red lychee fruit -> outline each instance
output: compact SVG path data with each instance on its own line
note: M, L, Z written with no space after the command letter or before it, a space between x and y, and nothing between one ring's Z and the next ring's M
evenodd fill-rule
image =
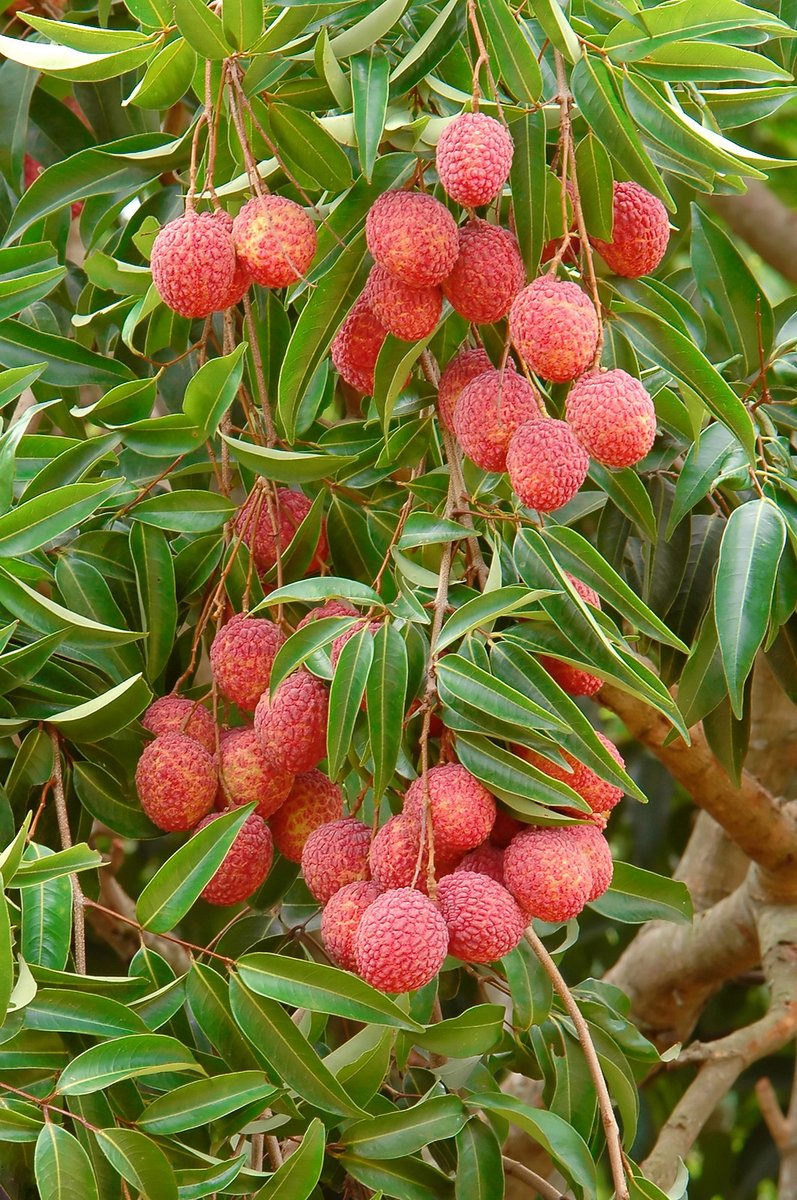
M355 635L361 632L366 624L365 620L360 620L342 633L333 641L330 652L330 660L333 667L337 665L337 662L344 647ZM372 637L381 629L381 621L373 621L368 623L367 622L369 631Z
M404 993L424 986L435 977L445 960L448 943L448 934L445 922L436 904L417 890L410 888L400 888L384 892L371 903L360 919L355 938L355 956L357 969L362 978L372 986L389 993Z
M429 194L396 190L381 194L369 210L366 219L366 237L368 248L376 262L405 283L417 288L438 286L452 269L458 254L457 227L453 217L441 203Z
M333 364L340 375L351 387L365 395L372 394L374 386L374 373L378 357L387 335L387 331L376 318L366 298L360 296L344 320L331 344L331 356Z
M599 322L594 305L578 285L569 281L560 281L552 276L540 276L517 295L511 306L509 318L511 338L517 350L532 371L544 378L556 382L570 381L585 371L595 355L599 338Z
M517 946L523 935L527 922L515 899L503 885L487 875L468 870L458 870L440 881L437 900L449 934L449 953L467 962L486 963L502 958Z
M506 886L526 914L548 922L562 922L577 916L582 910L593 887L591 867L582 843L571 837L567 829L534 827L519 833L510 843L504 854L504 872Z
M570 695L590 697L596 694L603 685L603 680L583 670L573 666L561 660L544 655L540 655L539 660L541 664L551 676L561 689Z
M508 446L513 435L522 424L541 419L541 402L535 390L524 377L512 370L491 369L470 382L461 392L454 414L454 430L462 449L477 466L486 471L505 471Z
M200 704L187 698L171 694L156 699L147 709L141 718L141 722L145 729L157 736L170 732L180 733L200 743L209 754L214 754L216 750L216 725L211 713Z
M497 845L490 842L485 842L480 846L467 853L455 867L455 872L475 872L487 876L503 885L504 881L503 864L503 850Z
M450 197L465 207L475 207L489 203L502 189L509 175L514 151L513 140L507 129L496 120L480 112L459 114L444 130L438 142L436 153L436 165L441 184Z
M582 844L591 868L592 878L592 888L587 898L588 903L598 899L610 886L613 876L613 860L610 847L604 833L594 824L575 826L568 831L574 839Z
M652 447L656 433L656 413L652 399L640 381L621 369L590 372L580 377L571 388L566 401L566 418L577 438L589 455L605 466L619 468L632 466L645 457Z
M480 347L461 351L450 360L440 377L438 388L438 411L441 422L446 429L453 431L454 426L453 422L456 405L463 389L474 379L492 369L492 364L486 352Z
M440 318L442 306L442 293L439 287L412 287L402 281L385 268L376 264L371 271L363 294L380 324L390 333L403 340L410 341L419 340L432 333Z
M326 949L330 956L341 968L351 971L356 971L354 946L357 929L364 913L383 891L376 883L369 881L359 881L345 885L332 896L323 910L321 922L321 934Z
M286 551L298 529L312 507L312 500L302 492L283 487L277 487L272 498L257 490L251 492L239 510L235 522L235 527L252 554L259 572L264 575L276 564L278 555ZM328 547L323 519L318 542L309 570L318 572L328 559Z
M568 572L564 572L567 578L581 599L586 603L600 610L602 607L600 597L596 591L588 585L577 579Z
M459 229L459 255L451 273L442 283L443 292L455 310L471 322L479 324L496 322L506 316L514 298L523 286L525 278L524 266L515 238L509 231L476 218Z
M238 256L248 270L253 280L262 286L272 288L283 288L301 279L306 273L313 259L317 245L316 229L311 219L303 208L288 198L272 194L254 198L244 205L233 221L233 240Z
M604 780L595 772L566 751L561 751L563 759L572 767L571 771L550 761L531 749L516 747L517 752L532 765L552 778L567 784L587 802L594 813L607 814L613 809L623 796L623 789ZM598 738L622 769L626 765L618 749L603 733L596 731Z
M228 732L221 742L219 752L220 789L227 805L243 805L253 802L257 804L256 814L265 819L271 816L287 798L293 785L294 776L276 766L264 752L253 729L239 728Z
M214 679L223 695L243 711L250 712L254 710L268 685L274 658L286 639L279 627L269 620L252 618L239 614L230 619L216 634L210 648L210 664Z
M369 856L370 871L374 879L382 888L389 889L412 886L418 862L419 844L421 826L417 817L400 814L390 818L376 833L371 844ZM425 891L427 880L428 851L425 845L415 886Z
M161 228L153 243L151 261L153 282L163 302L182 317L203 318L218 308L220 297L226 297L230 291L236 268L235 246L228 230L213 214L189 212Z
M294 774L301 774L310 770L325 756L329 691L326 684L303 667L280 682L272 698L265 691L256 707L254 722L256 734L266 754L278 766Z
M332 617L347 617L356 615L357 611L353 606L342 600L330 599L322 605L312 609L301 619L297 626L297 630L317 620Z
M512 487L523 505L541 512L551 512L559 508L575 496L585 480L589 465L589 457L574 436L568 424L563 421L544 418L525 423L513 434L506 456L506 466Z
M228 292L217 305L218 310L225 310L238 304L252 285L252 278L246 265L240 258L236 257L236 264L234 274Z
M353 818L343 818L336 821L319 826L309 836L304 846L301 859L302 871L306 884L316 899L323 905L342 887L356 881L370 878L369 853L372 832L368 826Z
M666 251L670 235L668 214L664 205L658 198L634 182L614 182L612 239L609 243L590 237L591 244L596 248L612 271L619 275L632 278L649 274L659 265Z
M217 772L212 756L196 741L180 733L168 732L158 737L145 748L139 760L136 771L136 785L142 808L152 822L164 831L182 831L190 829L212 809L217 787Z
M489 837L495 819L496 807L494 798L478 780L458 763L434 766L410 785L404 801L404 813L420 819L427 785L429 794L436 860L455 859L479 845Z
M271 818L270 823L276 847L285 858L297 863L301 862L303 849L310 834L320 826L340 819L343 814L343 798L340 788L318 769L312 769L297 776L287 799Z
M251 896L266 880L273 860L273 845L271 833L265 821L255 813L251 813L246 819L217 871L203 890L200 895L211 904L223 906L235 904ZM205 818L197 827L197 832L220 815L214 814Z
M491 842L498 847L505 848L509 843L516 833L527 827L524 823L512 816L505 810L497 806L495 820L490 837Z

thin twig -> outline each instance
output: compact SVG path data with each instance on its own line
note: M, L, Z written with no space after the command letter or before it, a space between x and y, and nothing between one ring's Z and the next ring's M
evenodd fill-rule
M73 844L68 818L62 771L60 737L54 726L47 726L53 752L52 787L55 802L60 838L63 849L70 849ZM73 890L73 932L75 965L77 973L83 975L87 973L86 960L84 898L77 874L73 874L71 878Z
M505 1155L502 1158L505 1174L519 1179L535 1189L542 1200L567 1200L566 1196L542 1177L524 1165Z
M270 448L277 443L277 436L270 405L262 357L251 302L250 296L247 292L243 298L243 302L248 334L249 345L260 402L267 435L267 444Z

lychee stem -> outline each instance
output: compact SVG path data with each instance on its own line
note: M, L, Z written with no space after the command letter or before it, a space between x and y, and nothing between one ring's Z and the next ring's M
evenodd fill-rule
M478 112L481 96L481 90L479 82L479 73L484 65L499 118L503 124L507 124L490 64L489 54L483 38L476 13L476 7L475 0L468 0L468 15L478 53L478 58L473 68L472 83L472 106L473 112Z
M263 361L259 344L250 297L248 293L243 296L243 301L249 344L259 396L269 447L274 446L277 441L277 436L270 405L265 377Z
M60 737L55 727L47 726L52 748L53 762L51 778L61 843L64 850L71 848L73 844L68 817L62 771ZM88 972L86 963L84 897L77 875L73 874L71 878L73 890L73 932L75 965L77 974L84 975Z

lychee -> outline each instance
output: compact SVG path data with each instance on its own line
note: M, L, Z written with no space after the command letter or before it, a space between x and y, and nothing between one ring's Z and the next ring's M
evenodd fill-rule
M437 144L436 165L441 184L449 196L463 206L474 207L487 204L497 196L508 178L512 162L514 147L512 137L506 128L494 119L480 112L459 114L444 130Z
M367 624L369 631L372 637L381 629L381 621L374 621L366 623L364 620L360 620L333 640L330 652L330 660L333 667L336 666L337 662L344 647L356 634L360 633Z
M456 859L488 838L495 819L496 807L494 798L478 780L459 764L451 763L433 767L410 785L405 797L404 814L420 818L428 787L436 859Z
M544 378L556 382L570 381L585 371L593 359L599 341L599 321L594 305L578 285L569 281L560 281L552 276L540 276L517 295L512 304L509 317L510 335L517 350L532 371Z
M461 351L451 359L440 376L438 388L438 411L441 422L446 429L453 431L454 426L453 421L455 408L462 391L469 383L483 373L492 369L492 364L486 352L480 347Z
M659 265L666 251L670 235L668 214L662 201L633 181L616 182L614 183L612 237L609 243L596 238L589 239L612 271L619 275L632 278L649 274Z
M332 617L347 617L356 615L357 610L345 601L334 599L329 599L324 604L310 610L298 623L297 630L317 620Z
M264 287L283 288L301 279L306 273L315 254L317 243L316 229L311 219L303 208L290 199L274 194L251 199L239 212L233 222L233 239L238 256L249 271L253 280Z
M563 661L546 655L540 655L538 659L560 688L570 695L577 696L591 697L597 693L603 685L603 680L596 676Z
M211 904L224 906L237 903L249 897L266 881L273 859L273 842L269 828L261 816L251 813L246 819L218 869L201 893L202 897ZM219 814L214 814L205 818L197 827L197 831L216 819Z
M515 237L507 230L478 219L469 222L459 229L459 255L451 272L442 284L443 292L455 310L469 321L477 324L497 322L507 315L514 298L523 286L525 277L524 266Z
M590 460L565 421L544 418L527 422L514 433L507 450L506 465L512 487L523 505L541 512L551 512L559 508L575 496L585 480Z
M656 413L652 399L640 381L621 369L590 372L580 377L571 388L566 401L566 418L577 438L589 455L605 466L616 468L628 467L637 463L650 451L656 436Z
M567 578L581 599L586 603L600 610L602 606L600 597L596 591L588 585L577 579L568 572L564 572Z
M157 736L170 732L180 733L200 743L210 755L216 752L216 725L211 713L200 704L187 698L171 694L156 699L147 709L141 717L141 722L145 729Z
M499 959L516 947L523 935L527 922L515 899L503 885L487 875L470 870L458 871L440 880L437 899L449 934L449 953L467 962L486 963Z
M387 336L387 331L376 318L366 298L360 296L344 320L331 344L331 357L336 370L351 387L365 395L372 394L374 386L374 373L378 357Z
M263 491L253 490L239 510L235 522L236 530L250 549L259 573L266 573L276 564L278 555L286 551L298 529L312 507L312 500L302 492L279 486L270 497ZM328 557L328 547L323 519L319 538L309 570L321 570Z
M369 827L354 818L343 818L320 826L312 832L305 843L301 858L301 866L306 884L314 896L321 904L325 904L343 885L370 878L369 851L371 840L371 831Z
M454 430L462 449L477 466L488 471L505 471L507 450L512 436L522 424L541 419L541 404L538 394L523 376L512 370L491 369L470 382L461 392L454 414Z
M445 960L448 943L448 934L445 922L436 904L417 890L410 888L401 888L384 892L371 903L360 919L355 938L355 956L357 969L362 978L372 986L389 993L404 993L424 986L434 978Z
M504 872L506 886L526 914L548 922L566 921L578 915L585 905L593 887L591 866L583 844L570 836L569 829L532 827L516 835L504 852Z
M252 285L252 277L246 264L237 256L234 274L228 292L219 302L217 306L219 310L224 310L238 304Z
M136 786L143 810L153 823L164 831L182 831L190 829L212 809L217 787L217 771L211 755L196 741L180 733L168 732L158 737L145 748L139 760L136 771Z
M598 899L610 886L613 876L613 860L610 847L604 833L594 824L571 827L568 831L574 839L582 844L590 865L592 876L592 888L587 898L588 903Z
M524 829L526 825L501 808L497 806L495 821L490 836L490 841L497 847L504 848L508 845L514 835Z
M210 664L214 679L223 695L244 712L254 711L268 684L274 659L286 637L277 625L266 619L249 618L239 614L230 619L217 633L210 647Z
M427 882L428 848L424 846L419 869L418 864L421 826L417 816L400 814L391 817L376 833L370 846L369 861L370 870L374 879L382 888L389 889L412 886L417 873L416 887L425 892Z
M272 817L270 823L275 845L284 857L296 863L301 862L304 846L311 833L320 826L341 819L343 812L343 800L340 788L319 770L313 769L297 776L287 799Z
M324 682L302 667L282 681L272 697L264 691L255 711L255 730L262 747L270 759L283 769L295 774L307 772L325 756L329 688Z
M364 295L378 321L390 333L403 340L412 341L421 339L432 333L440 318L442 306L442 293L439 287L412 287L402 281L385 268L375 264L369 275Z
M287 798L293 785L294 776L274 764L264 752L253 729L249 728L239 728L230 731L221 741L219 752L219 766L220 788L227 804L242 805L252 802L257 804L256 813L264 819L270 817Z
M595 772L566 751L561 751L562 756L572 769L571 771L550 761L531 749L518 747L516 751L530 763L550 777L567 784L587 802L594 813L607 814L613 809L623 796L623 789L604 780ZM618 749L603 733L596 731L599 740L622 769L626 765Z
M475 872L489 877L500 884L504 884L503 861L503 851L500 846L491 842L486 842L467 853L455 867L455 872Z
M151 257L153 284L164 303L182 317L203 318L218 308L220 297L226 297L230 291L236 268L236 255L232 237L224 222L217 220L213 214L189 211L162 227L153 243Z
M457 227L453 217L441 203L429 194L396 190L381 194L369 210L366 219L366 238L368 247L376 262L405 283L417 288L438 286L452 270L458 254Z
M351 971L356 971L354 946L357 929L363 915L371 904L382 894L382 890L376 883L369 881L359 881L345 885L330 898L323 910L321 921L321 934L327 952L341 968Z

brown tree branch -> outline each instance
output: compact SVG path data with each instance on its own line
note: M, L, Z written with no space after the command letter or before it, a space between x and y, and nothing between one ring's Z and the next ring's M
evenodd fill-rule
M529 1186L543 1200L566 1200L565 1195L534 1171L513 1159L505 1155L502 1158L505 1174L518 1179Z
M733 231L766 261L792 282L797 282L797 211L786 205L761 181L749 181L747 194L738 195L716 195L710 197L709 203L724 219Z
M68 850L73 844L68 817L62 770L60 739L57 729L53 726L48 726L47 730L51 741L53 758L53 764L51 781L62 848ZM73 936L75 967L78 974L85 975L87 970L86 959L84 897L77 873L70 876L73 892Z

